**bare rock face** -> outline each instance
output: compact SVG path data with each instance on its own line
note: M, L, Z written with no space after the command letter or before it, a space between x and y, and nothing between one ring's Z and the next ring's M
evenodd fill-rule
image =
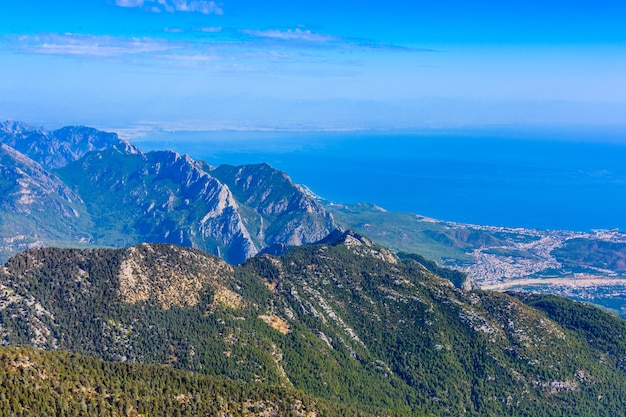
M376 244L368 238L357 233L351 230L344 231L340 229L336 229L331 233L317 243L323 244L327 244L332 246L343 245L356 255L363 257L370 257L384 261L390 264L397 264L399 260L395 254L386 248Z
M2 201L2 205L11 206L15 212L29 213L36 205L40 208L49 210L56 205L65 217L76 217L78 213L63 204L68 205L76 201L81 201L80 197L66 186L56 175L50 173L34 161L7 145L0 144L0 168L3 174L2 180L4 197Z
M132 304L153 300L165 310L173 306L180 307L196 307L199 303L201 294L209 290L217 294L216 300L233 308L242 307L241 297L224 286L225 280L233 278L234 268L222 260L175 246L165 247L145 244L125 249L117 277L119 284L119 293L121 301Z
M218 255L236 264L259 252L245 225L237 202L228 187L202 170L201 165L190 158L171 151L144 153L125 153L113 148L105 151L94 152L60 170L59 175L82 195L96 223L100 243L115 246L145 242L173 243L179 245L196 247Z
M336 228L333 218L317 200L313 195L291 181L287 174L273 168L267 164L259 164L239 166L222 165L210 171L211 175L217 178L229 187L239 202L251 208L258 214L261 225L257 236L263 247L278 243L294 246L315 242L323 238Z

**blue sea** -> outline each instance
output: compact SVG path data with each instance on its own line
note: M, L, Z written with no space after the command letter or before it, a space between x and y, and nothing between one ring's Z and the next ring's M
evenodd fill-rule
M584 231L614 228L626 231L626 130L599 128L493 128L477 129L357 132L169 132L134 141L142 150L171 149L214 164L243 164L265 162L288 173L295 182L306 185L317 194L331 201L344 203L371 202L391 211L410 212L439 219L468 223L517 227Z

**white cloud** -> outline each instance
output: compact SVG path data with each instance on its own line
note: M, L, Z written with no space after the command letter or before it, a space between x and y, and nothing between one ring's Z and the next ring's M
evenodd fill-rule
M144 0L115 0L115 4L122 7L142 7L144 3Z
M290 29L285 31L277 30L243 30L243 33L254 36L259 37L287 40L296 40L310 42L329 42L338 40L338 38L334 36L323 34L314 33L309 30L304 30L298 29L292 30Z
M216 27L204 27L199 29L199 31L207 33L217 33L222 31L222 27L220 26Z
M156 0L157 3L164 8L164 10L170 13L172 13L176 10L174 8L171 4L169 4L167 0ZM159 10L159 12L162 10L157 7L159 6L153 6L152 9L156 9L155 8ZM147 0L150 1L155 1L153 0Z
M189 1L185 0L172 0L174 5L175 9L179 11L198 12L204 14L216 14L220 15L223 14L223 11L214 1L196 0Z
M241 71L249 69L246 62L253 60L262 60L277 59L272 53L256 54L252 56L246 48L241 49L231 43L225 44L217 44L189 41L173 41L165 39L145 38L120 38L108 36L101 36L66 33L58 34L25 35L14 37L0 38L0 42L6 41L6 45L15 51L28 54L49 55L89 59L113 59L133 64L146 64L154 66L199 66L204 65L216 71Z
M219 56L213 55L209 55L197 54L193 55L189 54L165 54L158 57L158 58L163 60L167 60L171 62L182 63L203 63L221 61L224 59Z
M302 29L284 30L244 30L237 32L227 28L223 35L215 36L173 36L161 38L143 37L130 38L69 33L61 34L47 33L36 35L12 36L0 37L0 51L4 49L26 54L52 55L97 60L114 60L134 65L175 66L203 66L217 70L227 70L227 67L241 71L251 67L266 68L282 63L300 65L304 63L327 62L325 50L343 50L352 49L375 50L392 47L364 44L360 44L354 40L317 33ZM164 28L164 32L177 33L182 31L186 33L197 32L213 33L222 32L222 26L184 29L176 28ZM338 66L354 66L351 62L342 59L335 62ZM117 0L127 2L132 0ZM163 2L170 0L156 0Z
M203 0L115 0L115 5L122 7L141 7L152 12L161 12L163 11L172 13L176 11L185 12L193 12L205 14L212 14L223 15L223 10L215 1Z
M206 27L186 29L175 27L165 27L163 30L168 33L185 33L192 32L215 33L219 33L223 30L221 26L216 26L218 27Z
M174 46L165 41L147 38L133 38L127 39L108 36L98 36L67 33L62 35L54 34L47 34L35 36L22 36L18 38L18 49L31 53L59 55L103 57L112 57L170 51Z

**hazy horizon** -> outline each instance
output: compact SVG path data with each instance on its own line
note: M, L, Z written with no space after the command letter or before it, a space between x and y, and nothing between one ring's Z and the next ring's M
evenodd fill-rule
M179 130L252 129L309 130L445 128L500 125L533 126L625 126L626 96L626 29L622 22L626 5L600 0L592 4L530 1L518 6L483 0L476 2L445 1L433 4L395 0L379 4L351 1L319 1L314 3L187 0L97 0L87 2L30 0L3 5L4 23L0 29L0 119L11 119L48 127L74 123L119 129L146 126Z

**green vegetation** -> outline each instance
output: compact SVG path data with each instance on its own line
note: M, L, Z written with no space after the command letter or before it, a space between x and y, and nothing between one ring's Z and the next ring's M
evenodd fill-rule
M221 415L238 416L254 416L275 415L294 416L316 414L322 416L367 416L366 412L317 399L295 390L275 385L256 383L240 383L224 378L210 377L159 366L108 362L65 352L47 352L25 347L0 347L0 416L40 417L53 416L213 416Z
M151 241L155 240L154 229L167 219L162 216L154 216L150 225L140 221L150 205L161 206L167 205L171 185L171 181L157 181L157 173L148 171L149 162L139 154L123 154L115 149L109 149L101 152L89 154L79 162L74 162L58 170L57 174L68 184L80 194L86 205L87 210L96 221L92 233L95 241L104 246L124 247L144 240ZM175 232L176 221L171 221L166 224ZM94 186L96 180L99 186ZM155 160L153 164L160 162ZM149 194L148 189L152 190Z
M440 261L444 259L451 259L462 262L471 260L463 249L467 246L457 241L450 234L450 229L437 222L426 222L420 217L410 213L393 213L382 210L371 204L357 204L353 205L327 205L326 207L333 215L339 225L370 237L382 245L396 251L411 253L418 253L429 259Z
M563 263L569 267L596 267L613 270L619 272L626 272L626 243L620 243L578 238L568 240L563 247L556 248L552 253L558 261Z
M626 332L624 322L596 308L557 298L547 298L461 290L436 274L455 276L455 272L437 267L435 263L411 254L394 258L390 252L351 232L333 238L328 244L298 247L281 257L257 256L234 269L212 256L199 251L168 245L144 245L124 250L97 249L93 250L46 249L28 251L13 258L0 273L1 296L0 313L4 343L33 345L41 348L66 350L111 361L162 364L184 371L196 371L189 380L215 381L215 377L226 378L231 387L265 387L258 398L270 402L272 394L319 399L314 404L344 404L347 408L375 414L409 415L434 413L443 416L615 416L626 407L626 349L621 339ZM168 372L172 375L192 375L168 369L106 363L95 368L119 367L120 372ZM241 404L241 396L223 394L229 404ZM172 398L157 390L155 405ZM171 395L201 392L185 386ZM153 384L139 377L131 384ZM109 391L103 402L113 401ZM120 381L135 380L129 374ZM153 392L143 386L138 392Z
M413 261L417 262L426 268L426 269L434 274L447 279L454 284L455 287L459 288L463 288L467 280L467 275L460 271L439 266L436 262L427 259L419 255L401 252L398 255L400 259L406 262L409 261Z
M626 321L612 315L607 314L601 310L585 303L575 302L552 295L529 294L523 293L510 293L525 303L546 313L548 317L568 329L580 333L589 345L618 359L618 365L626 371Z

